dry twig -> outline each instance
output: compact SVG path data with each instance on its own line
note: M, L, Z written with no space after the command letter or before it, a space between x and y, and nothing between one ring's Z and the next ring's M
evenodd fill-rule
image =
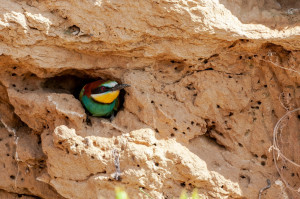
M278 166L277 161L279 158L279 157L283 159L284 161L288 162L297 167L300 167L300 165L296 163L288 158L280 151L278 141L278 132L281 126L282 122L286 119L293 113L297 111L300 111L300 108L298 108L291 111L286 112L286 114L280 118L278 122L276 124L273 131L273 144L270 148L269 150L273 150L273 157L275 165L276 168L280 176L286 187L295 192L298 194L299 194L298 190L295 189L289 185L289 184L284 177Z
M116 171L114 175L114 178L119 181L120 179L121 181L121 174L120 167L119 156L120 156L118 151L119 150L115 149L113 151L114 162L116 169Z
M268 185L267 186L262 188L261 190L260 188L258 199L261 199L261 195L264 190L265 192L265 190L270 188L271 187L271 183L270 179L267 179L267 183Z

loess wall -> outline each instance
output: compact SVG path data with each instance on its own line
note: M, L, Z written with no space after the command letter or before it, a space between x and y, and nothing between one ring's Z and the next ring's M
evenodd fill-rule
M196 187L203 198L257 198L260 190L267 186L267 179L271 180L271 187L262 193L262 198L296 198L300 196L286 188L275 167L272 154L269 150L273 140L273 129L278 120L288 111L300 107L300 3L296 0L252 0L248 1L228 0L178 0L174 1L164 0L145 1L141 0L42 0L2 0L0 7L0 198L47 198L51 199L68 198L77 199L114 198L114 187L124 187L130 198L149 198L145 193L153 198L164 199L178 198L183 188L190 192ZM78 99L78 92L86 83L100 78L111 79L131 85L124 94L124 104L113 121L106 119L88 116ZM300 164L299 145L300 112L296 112L286 121L282 135L282 151L296 163ZM298 190L300 185L298 168L279 161L279 166L290 186ZM115 180L117 156L120 160L121 180Z

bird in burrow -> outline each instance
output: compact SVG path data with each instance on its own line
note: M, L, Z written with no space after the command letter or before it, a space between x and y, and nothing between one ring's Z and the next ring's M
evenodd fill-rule
M125 84L119 84L115 81L110 80L104 81L106 80L99 80L87 84L82 88L79 97L80 100L84 106L92 116L105 117L114 117L114 113L118 110L120 101L119 97L120 91L120 90L130 86L131 85Z

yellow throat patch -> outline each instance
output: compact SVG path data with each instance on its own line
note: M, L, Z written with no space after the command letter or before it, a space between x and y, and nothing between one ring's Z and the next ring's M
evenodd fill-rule
M119 90L111 92L110 92L98 94L92 94L91 97L96 101L102 103L112 103L118 96L120 92Z

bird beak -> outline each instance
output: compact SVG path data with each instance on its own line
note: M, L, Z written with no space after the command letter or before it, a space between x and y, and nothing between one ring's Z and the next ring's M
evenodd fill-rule
M128 84L118 84L109 90L113 91L120 90L126 88L126 87L130 87L130 85Z

